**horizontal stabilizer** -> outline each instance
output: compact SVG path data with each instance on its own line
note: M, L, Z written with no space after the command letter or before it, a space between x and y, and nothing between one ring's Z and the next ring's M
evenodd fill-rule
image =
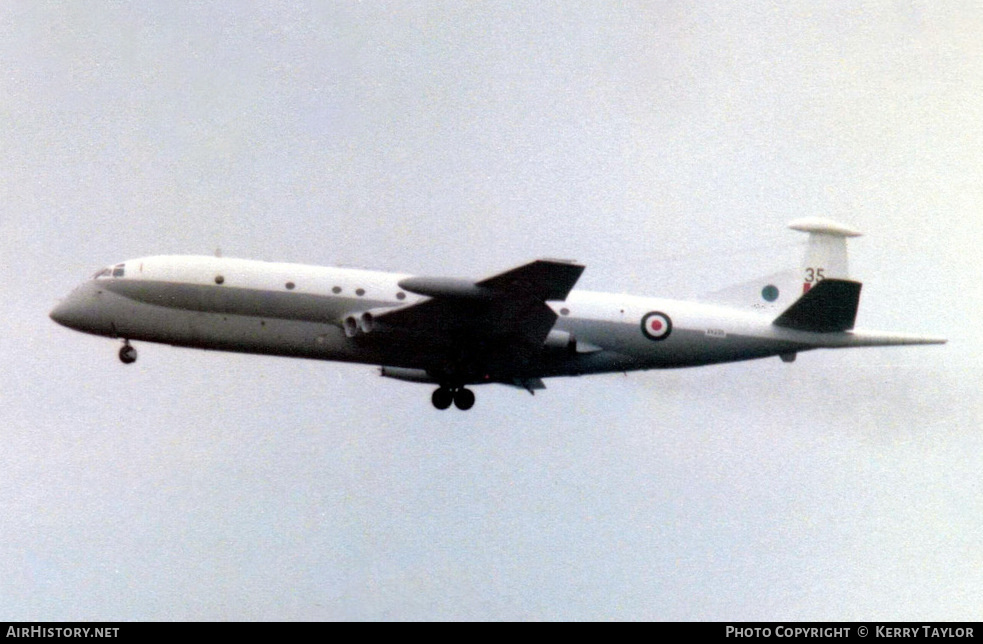
M809 290L777 318L772 323L777 326L797 330L815 332L842 332L853 328L856 318L862 284L856 281L837 279L824 279Z

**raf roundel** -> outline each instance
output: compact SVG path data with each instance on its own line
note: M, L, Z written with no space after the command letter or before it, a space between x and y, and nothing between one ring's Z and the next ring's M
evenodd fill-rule
M670 334L672 330L672 322L668 315L661 312L649 312L642 318L641 327L643 333L649 340L658 341L666 339Z

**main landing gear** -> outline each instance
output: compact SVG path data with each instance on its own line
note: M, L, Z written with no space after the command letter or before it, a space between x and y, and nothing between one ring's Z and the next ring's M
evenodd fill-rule
M134 363L137 359L137 350L130 344L128 340L125 340L123 345L119 351L119 358L121 362L128 365Z
M473 407L475 400L474 394L471 390L464 388L451 388L442 386L432 393L432 403L434 407L440 410L448 409L452 403L460 410L467 410Z

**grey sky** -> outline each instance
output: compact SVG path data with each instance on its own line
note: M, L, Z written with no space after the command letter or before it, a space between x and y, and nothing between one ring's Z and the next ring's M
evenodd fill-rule
M735 619L983 619L983 461L979 267L983 235L983 13L975 2L772 3L686 2L210 4L6 2L0 9L0 294L7 314L0 335L0 616L9 619L326 619L330 618ZM867 233L851 243L852 270L865 284L858 327L947 335L948 346L803 353L793 366L772 360L690 370L558 380L536 396L500 387L479 388L476 408L465 414L432 410L427 387L382 380L371 367L212 353L142 344L140 362L126 369L116 360L114 342L63 330L46 317L58 299L101 266L146 254L223 252L232 256L479 278L539 256L570 257L588 264L580 287L663 296L699 294L798 263L802 238L783 226L800 216L830 216Z

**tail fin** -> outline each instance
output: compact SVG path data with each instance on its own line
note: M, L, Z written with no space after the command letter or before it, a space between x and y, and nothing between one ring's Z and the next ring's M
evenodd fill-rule
M819 218L805 218L790 222L789 228L809 234L808 248L802 269L803 273L802 294L806 293L820 282L830 278L844 280L849 279L848 258L846 243L847 237L860 237L861 233L838 223Z
M790 269L729 287L704 296L710 301L733 306L738 306L776 315L794 305L799 298L822 281L829 278L844 280L849 280L846 238L860 236L859 232L841 224L820 218L805 218L790 222L789 228L809 234L808 247L800 269Z
M860 236L859 232L838 223L819 218L806 218L790 222L789 228L809 234L808 248L802 269L802 296L772 322L781 327L814 332L839 332L852 329L856 318L862 284L849 279L848 259L846 238Z

